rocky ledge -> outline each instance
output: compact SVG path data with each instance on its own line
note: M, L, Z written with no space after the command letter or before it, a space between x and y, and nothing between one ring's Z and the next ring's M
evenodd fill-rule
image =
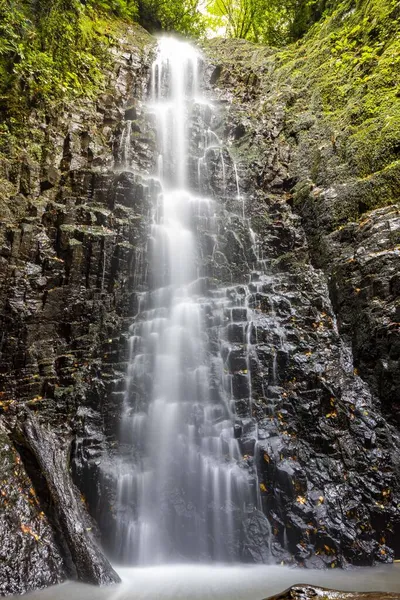
M297 585L285 591L265 600L398 600L399 594L395 593L377 592L368 592L364 593L360 592L352 592L334 591L323 588L301 585Z

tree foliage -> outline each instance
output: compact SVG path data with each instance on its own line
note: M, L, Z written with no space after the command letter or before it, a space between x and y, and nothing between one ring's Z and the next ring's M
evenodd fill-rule
M0 109L18 104L23 100L30 105L72 93L85 93L89 95L91 90L101 79L101 71L111 38L110 32L114 18L138 21L150 30L175 31L186 35L199 36L205 28L198 7L198 0L0 0Z
M210 0L207 8L210 15L210 23L211 29L217 30L224 27L226 37L241 38L260 43L280 46L296 40L303 36L313 23L319 20L325 12L334 6L336 0Z
M85 7L77 0L32 0L25 2L9 0L0 0L0 117L7 120L9 124L15 120L20 122L32 107L45 105L52 101L70 96L86 94L90 96L102 79L102 66L106 56L107 37L104 36L104 27L99 19L93 18L89 7Z
M113 30L118 28L119 19L137 21L150 31L163 31L174 32L193 37L199 37L212 29L221 31L222 26L226 36L246 39L257 42L280 45L300 37L309 27L336 0L0 0L0 119L15 114L22 113L33 106L42 106L47 103L73 95L90 95L100 85L108 55L107 48L113 41Z
M199 0L138 0L138 10L139 22L147 29L152 32L161 31L174 32L195 37L199 37L204 33L206 24L205 18L199 10Z

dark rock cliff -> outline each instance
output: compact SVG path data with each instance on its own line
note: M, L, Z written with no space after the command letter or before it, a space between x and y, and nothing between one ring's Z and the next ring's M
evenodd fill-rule
M84 548L96 541L79 539L78 528L94 533L96 529L86 512L85 501L68 483L72 441L81 434L92 457L99 452L107 433L102 426L104 420L111 425L119 407L109 401L112 382L124 376L124 343L121 338L127 331L126 317L134 313L133 299L134 277L140 270L141 251L146 242L144 233L148 210L143 190L132 175L113 169L122 161L121 135L126 118L133 119L140 114L140 103L147 85L153 40L140 27L126 30L117 48L113 48L113 69L107 73L107 91L95 100L80 101L48 116L32 113L30 123L33 131L38 131L43 141L39 160L34 159L30 147L16 161L4 160L0 167L0 204L1 210L0 241L0 390L2 483L0 537L1 545L0 593L19 593L61 581L67 575L94 582L107 582L101 564L98 572L91 572L96 561L94 545L87 563L76 544ZM136 165L142 170L148 168L150 139L136 127L133 145ZM19 424L29 417L30 411L44 427L39 436L29 437ZM54 445L53 459L46 458L46 444ZM60 514L58 502L64 502L71 514ZM75 534L70 528L68 521L77 520ZM50 470L43 481L43 463ZM67 541L75 537L71 547Z
M398 116L392 120L392 113L398 115L400 103L396 89L398 66L392 59L393 47L398 39L398 11L389 12L385 21L386 4L379 16L372 5L360 2L355 11L340 12L290 51L281 53L247 44L211 43L210 54L219 53L217 70L222 73L223 67L231 73L230 91L242 104L231 133L251 169L259 187L273 191L284 188L290 194L288 201L299 216L306 233L313 265L325 271L340 331L352 346L355 366L382 402L382 408L389 419L398 421L400 380L399 357L400 340L398 279L400 234L399 205ZM335 45L335 39L342 40L343 46L355 66L364 43L381 44L381 57L362 69L345 67L343 57ZM346 30L357 29L362 16L365 39L353 38Z
M210 42L205 49L212 61L206 78L220 102L220 120L215 125L220 136L227 138L231 153L236 157L253 229L260 235L260 245L271 281L260 290L255 275L252 305L258 313L254 338L255 356L251 366L253 410L259 425L258 435L247 443L248 462L256 460L265 512L269 513L273 532L272 553L286 561L293 555L298 563L310 566L383 563L399 553L399 436L395 425L398 366L397 280L399 219L396 206L373 210L360 220L333 230L334 204L339 202L340 188L334 189L329 134L317 103L306 108L299 92L289 80L283 83L273 51L243 42L227 40ZM363 198L365 182L341 184L348 204L352 201L348 186ZM320 160L318 184L312 182L315 145L326 149ZM237 338L238 353L246 351L246 340ZM249 417L248 407L238 408L239 417Z
M313 107L293 107L293 94L274 85L270 51L258 52L250 44L216 42L204 74L204 81L222 109L210 126L229 142L231 152L237 158L246 204L270 277L260 290L257 272L250 275L251 306L257 315L253 338L244 340L239 311L223 335L235 349L226 367L233 377L238 418L236 428L249 471L257 471L264 511L269 515L272 529L272 553L276 560L320 567L385 562L399 554L398 436L390 420L396 416L398 341L398 214L396 207L374 209L365 219L338 227L334 210L343 192L355 218L363 209L363 181L337 185L329 172L331 148L320 158L320 175L315 179L309 144L332 144ZM133 171L123 171L128 152L135 169L146 174L153 166L155 145L151 125L140 106L148 80L153 40L135 29L115 48L115 69L109 73L109 90L94 102L81 102L43 120L32 113L32 124L45 136L41 160L35 161L28 150L18 160L1 164L0 287L1 352L0 359L0 457L3 464L0 531L2 568L0 580L1 593L22 592L63 580L67 575L79 576L74 548L68 547L68 523L61 529L55 521L54 499L66 487L74 505L77 491L70 484L70 468L82 493L80 517L94 544L96 527L84 509L112 525L112 492L107 497L107 481L99 482L99 463L112 451L123 394L127 355L126 333L137 310L135 291L140 291L146 276L146 250L150 212L148 191ZM223 250L215 265L216 280L225 281L232 272L240 282L243 265L248 263L248 233L233 227L221 234ZM57 456L64 456L66 480L40 476L42 457L37 438L60 443ZM256 521L247 523L247 558L256 559L261 534ZM212 178L209 193L220 195L223 175L217 156L207 157ZM253 348L250 361L253 403L250 411L243 367L248 342ZM257 436L250 426L251 417L258 421ZM240 285L231 293L245 294ZM99 489L104 495L99 508Z

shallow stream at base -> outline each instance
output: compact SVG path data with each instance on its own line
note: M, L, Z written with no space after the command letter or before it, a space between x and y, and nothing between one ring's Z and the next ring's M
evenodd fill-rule
M400 568L393 566L354 569L347 571L324 571L297 569L280 566L269 566L237 565L233 566L215 565L170 565L117 569L123 582L115 587L100 588L75 582L70 582L27 595L28 599L53 600L231 600L261 600L282 591L296 584L307 584L345 591L355 591L364 592L369 591L398 592L400 600Z

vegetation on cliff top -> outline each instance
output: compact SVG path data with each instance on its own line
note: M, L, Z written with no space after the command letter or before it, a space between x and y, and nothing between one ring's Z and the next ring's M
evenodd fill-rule
M331 143L338 158L349 166L343 171L344 181L350 175L369 177L378 171L387 173L386 179L394 179L388 172L399 167L400 146L400 2L396 0L345 0L338 3L336 9L313 26L301 40L282 49L271 49L232 42L224 47L216 40L208 43L209 50L215 61L231 70L251 69L259 77L262 87L266 73L264 96L285 103L287 128L302 117L318 119L320 133L324 129L325 142ZM313 129L309 131L309 146L321 144ZM393 197L393 189L382 190L383 202Z
M303 36L313 24L321 19L324 14L329 14L336 4L334 0L210 0L207 6L210 17L209 22L211 29L219 26L225 29L226 37L246 39L253 42L279 46L295 41Z
M80 95L91 97L92 92L97 89L103 77L103 71L109 57L108 47L114 43L123 18L132 19L137 15L135 6L130 6L130 0L113 0L107 3L102 0L83 3L78 0L41 0L40 3L32 0L0 0L0 109L8 111L13 117L27 106L31 108L59 98ZM106 5L113 5L112 9L105 10Z
M358 175L365 176L382 169L400 158L400 3L396 0L359 0L354 8L352 2L341 2L331 17L315 25L302 41L280 53L276 58L282 80L290 81L295 89L308 89L307 97L311 92L320 98L325 116L333 125L336 144L346 160L352 165ZM346 143L341 145L342 138Z
M172 31L196 37L204 35L206 31L223 25L228 36L242 37L259 41L281 43L301 36L314 20L318 19L332 0L302 0L294 3L290 0L211 0L206 4L198 0L40 0L0 0L0 111L10 119L20 119L27 109L43 105L56 99L82 95L89 97L99 88L107 61L110 55L107 49L114 41L114 35L122 25L120 20L137 21L151 31L157 30Z
M110 65L111 57L109 49L125 31L128 23L131 27L135 21L149 22L155 28L195 34L200 34L199 17L196 10L198 4L196 0L170 1L152 0L27 0L0 0L0 147L9 137L11 129L14 133L23 125L31 108L47 108L56 101L66 101L72 98L82 96L90 98L96 96L104 81L104 73ZM140 33L138 29L133 44L140 47Z
M300 37L309 30L299 41L269 55L276 75L283 88L290 88L307 102L318 97L326 118L331 123L336 145L361 177L382 169L399 159L400 137L400 27L400 3L396 0L298 0L210 0L207 15L200 14L196 0L42 0L0 0L0 150L6 150L11 137L26 129L27 114L34 108L45 108L78 96L95 97L104 84L104 74L111 61L110 48L130 23L137 19L150 29L173 30L198 37L209 26L225 23L225 36L247 37L252 40L283 42ZM218 52L224 53L217 43Z

